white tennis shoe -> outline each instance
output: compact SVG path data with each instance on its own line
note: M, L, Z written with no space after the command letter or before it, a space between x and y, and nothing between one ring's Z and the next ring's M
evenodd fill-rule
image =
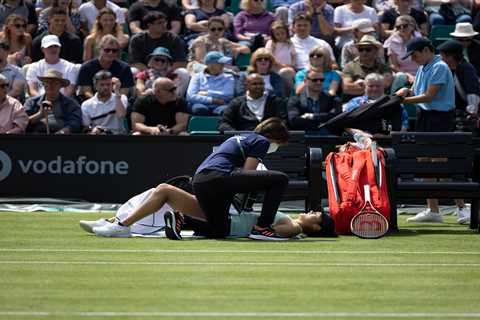
M418 213L413 217L407 219L407 222L425 222L442 223L443 219L441 214L436 212L432 212L428 207L427 209L422 211Z
M110 237L123 238L131 237L130 227L120 225L116 222L112 223L107 223L102 226L93 228L94 233L98 236L106 237Z
M471 210L466 206L462 208L458 208L457 206L456 212L458 217L457 222L460 224L466 224L470 222Z
M89 233L94 233L93 230L94 227L100 227L106 224L106 223L110 223L105 219L104 218L97 220L93 221L89 220L81 220L79 223L80 227L84 230Z

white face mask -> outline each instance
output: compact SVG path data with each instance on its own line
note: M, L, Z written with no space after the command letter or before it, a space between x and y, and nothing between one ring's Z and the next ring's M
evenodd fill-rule
M273 153L277 151L279 147L279 145L277 143L273 142L271 142L267 151L267 154Z

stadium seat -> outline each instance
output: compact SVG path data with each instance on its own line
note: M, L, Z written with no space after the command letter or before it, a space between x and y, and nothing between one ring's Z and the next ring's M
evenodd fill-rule
M433 25L429 34L429 38L432 42L435 47L436 47L442 43L452 38L450 34L450 33L454 32L455 28L455 25Z
M187 132L192 135L207 134L219 134L218 125L219 125L220 117L214 116L191 116L188 123Z
M250 65L251 53L247 53L249 54L239 54L235 59L235 65L241 70L246 70L249 65Z

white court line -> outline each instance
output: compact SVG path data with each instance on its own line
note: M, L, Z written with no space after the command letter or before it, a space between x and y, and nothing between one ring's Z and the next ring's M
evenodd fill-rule
M335 317L354 318L440 318L458 319L459 318L480 318L480 313L437 313L419 312L399 313L347 312L301 312L297 313L281 312L77 312L21 311L0 311L0 316L39 317L64 316L65 317L167 317L171 318L198 317L206 318L231 317L243 317L262 318L266 317L285 318L331 318Z
M0 265L16 264L51 265L55 264L64 265L168 265L191 266L195 266L199 265L204 266L267 266L271 267L292 266L301 266L306 267L310 266L315 267L476 267L480 267L480 263L358 263L354 262L348 263L334 263L312 262L227 262L190 262L146 261L61 261L50 261L28 260L0 260Z
M327 250L256 250L214 249L215 250L207 249L57 249L35 248L0 248L0 252L53 252L76 253L151 253L205 253L218 254L229 253L276 254L280 253L285 254L374 254L407 255L412 255L416 254L421 255L480 255L480 252L458 251L357 251Z

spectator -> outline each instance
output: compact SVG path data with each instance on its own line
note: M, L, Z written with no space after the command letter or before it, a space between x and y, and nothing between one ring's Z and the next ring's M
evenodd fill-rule
M442 61L440 57L435 55L435 50L431 42L425 38L414 38L407 43L407 53L405 57L411 56L413 61L420 65L418 70L412 88L403 88L397 91L396 95L404 97L404 103L413 104L417 104L417 118L415 131L423 132L448 132L453 130L454 126L455 90L454 80L448 66ZM442 222L442 217L439 212L438 199L427 199L427 209L419 213L415 216L407 219L408 222Z
M6 20L10 15L15 14L20 16L24 18L27 22L27 26L26 31L31 34L33 34L37 27L38 21L34 6L32 5L30 1L20 0L4 0L0 2L0 29L5 24Z
M44 33L48 28L48 20L51 10L58 8L67 12L67 17L66 30L70 33L75 34L83 38L85 30L84 26L81 19L80 13L76 9L77 7L73 0L53 0L52 5L46 8L42 9L38 16L38 33Z
M332 39L334 32L334 9L331 5L327 3L327 0L301 0L291 5L288 11L288 24L293 26L294 18L300 14L304 14L312 18L311 22L312 22L311 32L312 36L326 41L333 45Z
M409 57L406 59L402 59L407 53L406 43L412 39L417 37L421 37L421 33L416 30L416 23L412 16L406 15L397 17L395 27L396 31L384 42L384 46L387 50L391 70L397 74L401 73L407 77L407 83L412 84L414 80L416 72L419 66ZM392 89L395 93L398 90Z
M386 37L391 36L395 31L396 23L396 19L400 16L411 16L414 20L420 31L424 36L428 35L428 22L427 17L424 11L417 10L413 6L413 0L393 0L394 6L386 10L381 14L380 19L381 24L383 32Z
M281 77L274 71L274 68L277 63L271 52L264 48L260 48L252 55L249 66L246 73L242 73L239 80L237 91L242 94L245 92L245 82L247 74L259 74L263 78L265 90L270 92L279 97L284 95L289 96L291 87L292 87L293 77L289 79L290 83L285 83Z
M120 79L121 84L121 88L120 90L121 94L128 95L130 89L135 85L130 67L124 62L118 59L118 55L120 50L120 45L117 39L111 35L105 35L99 43L100 51L99 57L83 63L79 71L78 80L78 84L80 87L81 94L87 99L93 97L93 78L96 73L101 70L109 70L113 77Z
M117 23L123 27L125 20L125 13L123 9L117 5L110 1L104 0L91 0L84 3L79 7L79 12L81 16L82 20L87 26L87 32L90 33L96 20L98 14L101 9L105 8L109 8L115 12L116 14Z
M154 94L140 97L135 101L131 118L134 135L176 135L185 131L187 127L189 116L187 112L187 104L183 98L178 98L175 94L176 89L173 81L167 78L157 78L153 84Z
M453 25L457 23L461 23L465 22L472 23L472 18L470 14L472 7L472 0L442 0L440 6L437 0L425 0L424 3L426 12L429 12L429 22L431 26L438 25Z
M322 73L323 78L322 85L323 90L325 94L331 97L336 97L341 83L341 77L336 71L332 70L333 65L332 63L332 59L330 56L329 51L322 47L316 47L310 52L309 57L309 69L313 69L318 72ZM305 88L305 81L307 69L303 69L298 71L295 78L296 94L300 94Z
M0 41L0 74L6 78L8 84L6 94L11 97L23 101L25 94L25 79L21 72L19 68L13 65L8 63L8 59L9 47L6 43Z
M219 131L253 131L259 123L269 118L278 117L286 122L288 117L285 102L282 98L276 96L270 92L265 90L265 84L262 76L258 74L249 74L246 79L246 84L247 90L245 95L236 98L232 100L224 111L219 127Z
M471 23L457 23L455 29L454 33L449 34L457 40L461 42L464 47L464 53L465 59L469 62L474 66L476 70L478 75L480 75L480 44L479 40L474 38L480 33L474 31Z
M197 115L221 115L229 102L234 96L235 80L232 74L224 72L224 64L229 63L231 59L226 57L220 52L212 51L205 56L204 62L207 67L203 72L197 73L193 76L190 82L187 93L187 101L191 107L192 114Z
M25 109L20 102L16 99L8 95L7 91L9 87L9 82L6 76L0 73L0 134L20 134L24 132L28 124L29 118L25 111Z
M59 90L68 86L70 82L62 76L61 72L53 69L49 69L39 78L42 82L45 89L45 93L28 99L25 104L26 111L29 116L29 124L27 128L27 132L43 133L47 132L58 134L67 134L80 132L82 120L82 115L81 108L75 100L62 94Z
M391 71L387 65L381 62L378 58L378 50L382 49L382 44L377 41L372 35L365 35L356 45L359 52L359 57L346 65L343 71L343 88L344 94L351 96L358 96L364 94L365 86L364 80L367 74L372 73L379 73L384 77L385 83L385 88L389 88L392 83L393 79Z
M306 74L306 82L305 89L297 96L290 97L287 105L290 128L294 130L308 130L317 131L319 125L327 121L339 113L339 106L334 97L326 95L323 89L323 83L325 78L322 72L311 68Z
M147 31L140 32L132 37L129 48L129 61L131 65L141 71L145 70L148 62L147 60L149 55L156 47L164 47L168 49L174 61L173 65L175 69L186 66L186 52L185 45L182 39L174 34L167 31L167 16L161 12L153 12L146 15L143 21L147 27Z
M137 93L140 95L152 94L153 81L160 77L167 77L173 81L177 88L176 93L178 97L184 97L190 80L189 77L180 72L180 69L173 70L172 58L167 48L162 47L158 47L149 56L148 69L143 71L138 72L135 76L137 80L136 85Z
M221 17L213 17L208 20L208 34L200 36L194 40L190 48L190 53L188 69L192 74L203 70L205 66L203 62L206 54L211 51L218 51L228 57L235 58L238 54L243 53L245 54L250 53L250 49L246 46L240 44L229 40L224 37L225 31L225 23ZM224 67L234 69L236 69L232 66L227 65Z
M173 4L164 0L141 0L133 3L130 7L128 13L128 18L130 30L133 35L141 32L147 30L148 26L143 20L146 15L152 12L162 12L168 20L167 30L177 35L181 32L182 19L181 10L176 4Z
M54 35L58 37L62 48L60 52L60 58L64 59L72 63L82 63L83 46L79 37L72 33L66 31L66 29L68 18L67 12L62 9L59 8L50 10L49 15L49 21L48 30L34 38L32 45L32 61L39 61L42 57L41 43L42 43L44 37L48 35Z
M89 133L94 135L115 134L126 134L126 128L124 123L128 101L126 96L120 94L120 83L118 79L112 78L112 74L108 71L102 70L95 74L93 81L96 91L95 96L83 102L81 106L83 122L83 126L87 128ZM112 93L114 90L114 96Z
M198 0L199 7L188 11L185 16L185 25L187 29L186 35L184 40L189 44L200 35L205 35L208 31L208 22L211 17L219 17L223 20L224 24L224 28L228 30L230 23L230 18L228 14L223 10L216 8L216 0Z
M270 35L270 26L275 20L274 15L266 10L266 5L265 0L241 0L240 5L242 11L237 14L234 19L234 25L235 35L241 43L250 47L253 53L256 49L264 46L267 39Z
M341 65L343 69L347 63L352 61L359 56L358 49L356 45L361 39L364 35L368 35L375 36L375 29L372 23L369 19L359 19L353 22L354 29L353 30L353 39L345 43L341 51ZM377 58L381 61L385 61L383 46L378 52Z
M182 7L185 11L190 10L197 8L198 8L198 0L181 0ZM225 1L223 0L217 0L216 4L216 8L221 9L225 9Z
M29 65L26 74L26 79L28 87L28 92L30 97L34 97L42 94L46 91L41 82L38 78L49 69L53 69L58 71L68 79L69 85L65 86L61 89L62 94L71 97L74 93L78 73L75 65L65 60L60 58L61 45L59 39L56 35L47 35L42 38L41 45L41 49L45 58Z
M295 48L289 36L288 26L281 21L275 21L271 27L271 39L267 41L265 48L271 52L276 61L276 65L274 65L274 69L282 78L286 84L293 83L293 79L295 75L295 65L296 53ZM286 91L287 95L289 95L290 91Z
M31 62L31 53L32 39L29 33L26 32L26 20L21 16L13 14L9 16L6 20L3 30L0 34L0 41L1 41L9 45L9 50L8 63L18 66L22 66Z
M355 21L359 19L370 19L378 34L378 16L375 9L365 5L365 0L353 0L348 3L335 8L334 15L335 32L337 33L336 44L337 48L341 49L346 42L353 39L353 31L355 28Z
M123 29L116 21L116 16L114 11L108 8L103 8L105 9L100 10L95 23L90 34L85 38L84 45L83 60L84 62L92 59L98 57L99 53L99 43L103 36L109 34L115 36L118 40L120 47L122 50L128 46L129 36L124 33Z
M365 92L363 96L356 97L350 100L350 101L343 105L343 112L349 112L356 109L361 107L368 103L372 103L382 97L385 93L385 84L383 76L377 73L370 73L365 78ZM409 127L409 120L407 111L403 108L401 119L401 131L407 131Z
M311 29L311 18L303 14L295 16L293 23L294 36L291 39L291 40L295 47L296 57L296 61L295 68L298 70L305 68L307 68L309 61L309 54L312 49L319 46L326 48L329 51L334 63L336 69L338 67L334 58L335 57L331 46L325 41L314 37L310 35Z

